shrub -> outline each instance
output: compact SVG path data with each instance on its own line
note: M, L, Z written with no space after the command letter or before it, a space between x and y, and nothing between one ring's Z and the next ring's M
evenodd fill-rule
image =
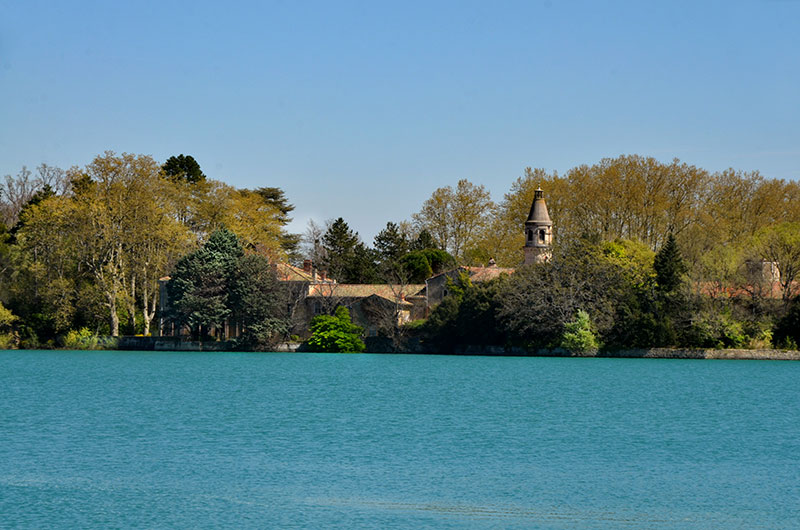
M115 337L105 336L98 336L85 327L78 330L70 330L65 337L63 342L66 349L81 350L112 350L117 348L118 342Z
M585 353L591 351L595 351L599 348L600 344L593 331L588 313L586 311L580 310L574 320L565 324L561 342L561 347L575 353Z
M11 349L15 347L17 342L15 336L11 333L0 333L0 350L6 350Z
M338 306L334 315L320 315L313 318L311 324L312 337L306 342L310 351L319 352L330 352L334 353L345 352L359 353L367 349L361 338L364 329L352 322L349 311L346 307Z

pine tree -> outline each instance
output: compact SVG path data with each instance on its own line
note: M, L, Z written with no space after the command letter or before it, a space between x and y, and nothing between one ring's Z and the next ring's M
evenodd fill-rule
M400 231L398 225L392 222L387 222L386 227L377 234L374 240L374 248L380 254L381 258L384 262L394 262L408 252L408 242L405 237Z
M663 293L671 293L676 291L683 282L687 267L683 259L673 234L670 233L665 243L655 256L654 263L654 269L656 273L656 281L658 289Z

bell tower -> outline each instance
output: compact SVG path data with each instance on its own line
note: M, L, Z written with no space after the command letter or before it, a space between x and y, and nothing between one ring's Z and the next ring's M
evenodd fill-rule
M540 187L535 190L534 199L527 219L524 226L525 231L524 260L524 265L546 262L550 260L552 256L552 224L543 195L543 191Z

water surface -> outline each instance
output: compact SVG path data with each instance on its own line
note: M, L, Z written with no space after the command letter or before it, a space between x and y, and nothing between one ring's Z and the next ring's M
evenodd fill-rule
M0 351L0 527L305 527L379 527L702 528L706 527L789 528L800 522L800 363L765 361L522 358L389 355L266 354Z

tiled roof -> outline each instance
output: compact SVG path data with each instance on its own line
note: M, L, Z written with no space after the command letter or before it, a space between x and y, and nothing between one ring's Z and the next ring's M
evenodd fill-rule
M326 297L349 298L366 298L374 295L394 302L398 296L407 297L412 297L419 294L425 287L425 285L413 284L401 286L399 285L377 284L309 284L308 297Z
M286 263L277 263L276 266L278 278L281 281L313 282L314 281L325 283L333 283L332 279L321 280L318 273L315 281L313 276L311 272L307 272L303 269Z
M463 271L468 272L471 282L476 283L484 282L492 280L504 274L510 275L515 273L515 268L506 268L494 266L484 267L461 266L457 268L449 270L433 276L432 279L444 275L450 275L456 271Z
M501 275L510 275L515 272L515 268L503 268L494 266L492 267L461 267L469 273L471 282L476 283L489 281L497 278Z

